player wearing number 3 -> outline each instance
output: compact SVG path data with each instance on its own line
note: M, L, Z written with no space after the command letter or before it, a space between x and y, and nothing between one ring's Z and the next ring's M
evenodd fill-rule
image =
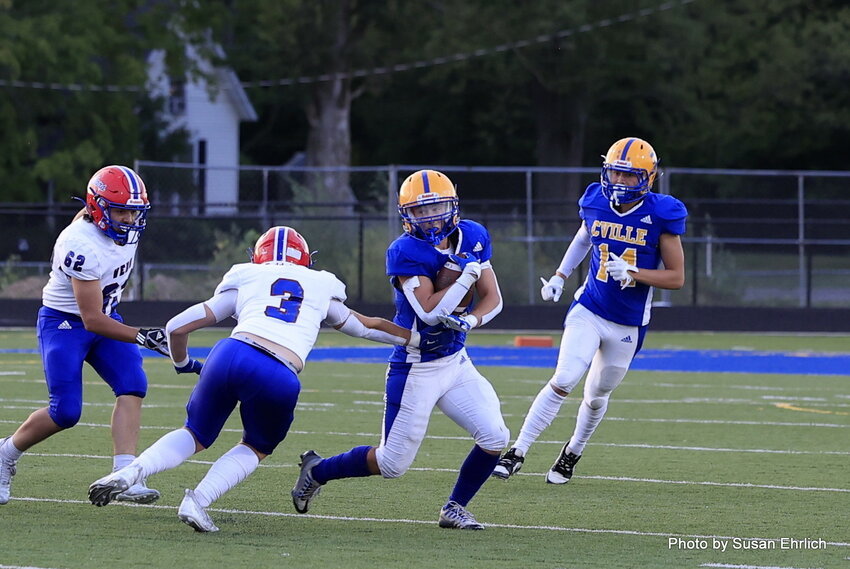
M591 256L587 279L577 291L566 317L556 369L553 376L538 394L527 414L517 440L495 468L493 475L505 479L520 470L529 448L556 417L565 398L577 385L587 370L587 377L573 435L564 445L556 461L546 475L547 483L563 484L569 481L588 441L605 414L611 392L619 385L640 348L649 322L653 288L678 289L684 285L684 255L680 237L685 232L686 208L677 198L650 192L657 175L658 157L646 141L636 138L625 138L614 143L605 156L599 183L590 184L579 201L579 212L583 221L566 252L554 276L543 281L542 300L558 302L566 280L590 250Z
M112 418L113 468L118 470L134 459L140 425L141 406L147 390L147 381L137 343L168 355L162 329L138 329L124 324L116 309L133 267L139 238L145 228L149 203L144 183L131 168L114 165L102 168L93 175L88 183L85 207L60 234L54 245L50 278L43 291L43 305L38 312L37 333L49 395L49 406L34 411L12 435L0 440L0 504L8 503L17 461L25 451L55 434L76 425L82 414L83 363L87 361L111 388L116 397ZM149 504L159 498L159 492L148 488L140 481L116 496L117 500Z
M196 453L211 446L238 403L243 426L242 441L216 460L194 491L187 489L177 513L180 520L201 532L218 531L205 508L252 473L288 434L300 390L299 374L324 322L347 334L385 343L418 346L420 336L383 319L362 316L345 306L345 285L330 272L314 270L306 240L292 228L280 226L271 228L259 238L252 252L252 262L234 265L219 284L213 297L174 316L166 326L173 363L178 373L200 373L199 380L188 402L186 425L163 436L125 468L91 484L88 498L100 507L141 478L176 467ZM238 322L228 337L216 343L204 364L187 356L188 333L233 316Z

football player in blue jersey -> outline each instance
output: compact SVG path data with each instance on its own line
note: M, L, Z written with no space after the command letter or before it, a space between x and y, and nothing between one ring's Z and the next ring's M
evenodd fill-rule
M566 317L556 369L551 379L540 391L529 409L516 442L503 456L492 474L505 480L520 470L529 448L556 417L566 397L577 385L587 370L587 377L573 435L563 446L557 459L546 475L546 483L564 484L569 481L589 439L605 414L611 392L620 384L642 344L649 320L653 288L679 289L684 285L685 267L681 235L685 233L686 208L679 199L650 191L657 176L658 158L650 144L638 138L629 137L615 142L604 157L600 182L589 184L579 202L579 211L582 222L554 275L543 283L541 294L544 301L559 301L565 281L590 250L591 254L587 278L575 295Z
M439 516L439 526L444 528L483 529L466 507L490 475L509 439L509 433L502 418L499 400L492 386L474 367L464 347L466 333L473 328L486 324L502 310L502 300L496 276L490 261L492 252L489 234L483 226L473 221L459 218L456 188L446 175L433 170L421 170L408 177L399 190L399 210L405 232L389 246L386 256L386 269L394 289L396 313L394 320L400 327L421 331L421 350L405 346L395 346L388 366L381 443L377 446L359 446L325 460L311 450L301 454L301 472L291 494L297 512L305 513L322 486L331 480L378 475L388 478L400 477L409 469L425 436L430 416L435 406L473 436L475 443L460 469L456 483ZM435 278L447 264L460 274L454 284L435 291ZM470 305L459 307L473 286L476 297Z
M97 170L88 183L85 207L60 234L54 246L50 278L43 290L42 306L38 312L37 333L49 396L49 406L34 411L12 435L0 440L0 505L9 502L12 476L16 473L16 464L22 453L60 431L73 427L82 416L83 364L87 361L111 388L116 398L112 416L113 468L117 471L135 458L142 404L147 390L147 381L137 343L168 356L164 329L142 329L126 325L116 309L133 267L139 238L146 226L146 215L150 207L144 183L137 173L125 166L113 165ZM117 496L118 501L149 503L159 499L160 493L140 481Z

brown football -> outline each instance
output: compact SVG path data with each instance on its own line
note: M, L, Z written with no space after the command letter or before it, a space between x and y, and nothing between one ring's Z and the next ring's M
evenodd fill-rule
M456 269L457 265L448 261L438 272L433 282L435 291L440 291L452 285L460 276L462 272ZM463 298L454 312L462 314L472 301L474 294L475 287L474 284Z

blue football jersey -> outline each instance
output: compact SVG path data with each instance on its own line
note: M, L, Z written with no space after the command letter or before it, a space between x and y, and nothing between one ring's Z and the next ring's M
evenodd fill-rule
M636 282L621 290L621 284L610 276L604 266L612 252L638 268L657 269L663 264L659 248L660 236L665 233L676 235L684 235L687 210L684 204L672 196L650 192L646 194L641 203L625 213L618 213L603 194L599 183L591 183L579 201L579 213L590 235L592 245L589 269L585 282L576 292L575 299L594 313L607 320L629 326L643 326L649 323L653 287Z
M433 281L439 271L447 261L449 252L439 250L425 241L405 233L391 243L386 254L386 270L394 289L394 299L396 312L393 321L401 327L418 330L422 333L422 343L426 342L429 330L424 330L429 327L419 318L398 285L398 277L419 276L427 277ZM429 331L440 332L440 346L432 351L423 351L405 346L395 346L390 361L395 362L421 362L429 361L455 353L464 346L466 333L450 330L439 324ZM492 253L490 237L486 229L479 223L464 219L459 222L457 229L450 238L451 242L457 242L454 253L467 253L483 263L490 260ZM445 339L448 332L452 333L450 342ZM468 309L471 310L474 305L474 300Z

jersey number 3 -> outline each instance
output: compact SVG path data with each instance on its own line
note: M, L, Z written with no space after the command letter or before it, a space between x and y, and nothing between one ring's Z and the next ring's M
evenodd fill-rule
M296 321L299 314L301 305L303 301L303 288L299 282L291 279L277 279L271 286L270 295L283 297L278 306L267 306L265 310L265 315L274 318L291 323Z
M596 279L604 282L608 280L609 276L607 269L605 268L605 264L609 259L608 243L603 243L599 245L600 257L600 262L598 271L596 275ZM630 265L637 266L637 252L636 248L626 248L620 256L625 261ZM635 281L631 281L628 286L635 287Z

